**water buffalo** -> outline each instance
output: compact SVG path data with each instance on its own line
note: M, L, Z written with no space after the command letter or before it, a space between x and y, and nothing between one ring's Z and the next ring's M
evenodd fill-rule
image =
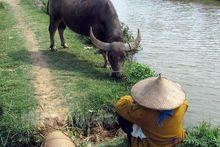
M100 49L100 53L103 55L105 62L105 66L107 66L108 62L110 63L112 71L112 76L119 78L122 76L123 69L123 65L125 57L127 51L133 50L138 48L141 40L140 32L138 30L138 35L134 42L127 44L123 43L122 31L119 19L115 9L113 5L110 0L48 0L48 10L50 17L49 34L50 32L50 45L51 51L56 51L54 44L54 36L57 29L58 29L61 41L61 45L64 49L68 47L65 41L64 35L64 31L67 26L75 32L83 35L90 36L93 43L96 47Z

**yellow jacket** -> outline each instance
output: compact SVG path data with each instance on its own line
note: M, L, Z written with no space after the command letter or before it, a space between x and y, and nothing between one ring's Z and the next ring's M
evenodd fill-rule
M188 102L186 99L184 102L181 106L175 109L174 110L174 115L164 121L162 126L160 128L157 123L157 122L159 114L159 111L146 108L135 103L133 103L133 98L130 96L123 96L116 104L116 112L125 119L131 122L140 126L143 132L147 137L146 139L141 139L143 140L133 137L132 136L131 145L133 147L167 147L174 146L182 142L185 137L186 137L186 133L184 129L183 128L183 119L184 115L187 110L188 106Z

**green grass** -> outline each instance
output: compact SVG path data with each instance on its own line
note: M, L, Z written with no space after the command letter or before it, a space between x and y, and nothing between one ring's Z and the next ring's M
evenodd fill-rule
M34 144L35 139L33 139L35 136L35 120L34 111L33 111L36 107L36 101L34 97L34 90L33 85L31 82L32 77L30 72L31 70L31 64L30 60L28 56L28 52L24 42L23 37L20 33L20 29L15 27L16 22L12 15L11 16L12 12L10 12L10 7L8 4L0 2L0 52L0 109L0 146L11 146L15 145L17 146L26 145L30 143Z
M104 141L101 143L97 145L93 145L95 146L100 147L130 147L130 145L127 141L127 139L122 137L117 137L119 138L116 138L109 140Z
M181 145L178 146L183 147L220 147L220 128L217 126L211 126L211 124L204 122L203 122L197 126L191 128L187 128L187 129L188 136L187 137ZM102 143L98 145L101 147L128 147L129 145L127 141L123 138L119 138L109 141L105 141Z
M71 124L73 128L72 135L73 139L79 137L79 134L87 136L96 132L92 129L98 125L102 126L103 128L110 129L115 126L116 120L114 110L114 104L120 97L126 94L130 94L130 90L132 85L142 79L156 75L156 73L147 66L132 62L127 61L125 70L126 80L122 81L116 81L110 78L109 75L110 70L97 67L103 63L102 57L98 55L95 55L96 49L84 49L85 45L87 42L74 33L69 30L67 30L65 35L70 46L70 48L65 50L61 49L55 53L51 53L49 50L49 38L47 29L48 27L48 17L41 11L34 9L31 0L23 0L22 4L27 14L27 18L31 23L32 27L35 32L40 43L40 47L44 53L49 59L51 69L56 80L53 82L58 86L63 97L67 99L72 115ZM105 140L96 146L128 146L128 144L124 138L120 137L112 140ZM200 130L204 126L199 126L188 130L189 134L193 140L197 137L200 142L198 135L193 132ZM190 137L184 142L183 146L197 146L194 144L190 143ZM86 146L89 144L94 146L91 142L81 142L80 146ZM207 131L214 132L210 127L204 132L203 136L207 134ZM57 47L60 44L57 35L56 39Z
M188 136L184 141L183 146L198 147L220 147L220 128L218 127L214 127L207 123L204 122L199 125L192 128L187 128Z
M154 71L147 66L130 61L126 62L125 74L126 78L124 81L116 81L109 77L110 70L98 67L104 62L100 55L95 55L96 49L85 49L85 45L78 35L68 30L66 32L66 37L70 47L69 49L61 49L55 53L49 52L48 16L41 10L34 9L33 0L22 0L22 7L24 8L27 19L37 37L41 50L48 57L51 71L54 77L54 83L58 88L60 93L68 102L72 117L70 124L72 127L72 137L76 138L80 135L87 136L96 133L92 128L99 126L111 130L116 123L114 108L114 104L120 97L126 94L130 94L130 90L132 85L141 79L157 75ZM0 112L0 140L3 146L5 142L9 146L16 145L35 144L39 141L34 126L34 114L32 110L36 107L36 102L34 98L34 90L31 81L31 68L32 64L28 56L27 49L18 28L14 27L16 22L9 12L10 8L6 3L0 3L0 30L1 34L0 39L0 95L1 99ZM188 130L189 136L185 141L183 146L219 146L219 128L213 128L206 124L201 125ZM106 140L96 145L102 147L111 146L129 146L123 136L112 140ZM94 145L90 142L83 142L80 146L85 146L89 144ZM56 39L57 47L60 44L57 35Z
M83 48L86 47L79 38L78 35L66 29L65 35L70 48L68 49L61 49L57 52L50 52L49 47L48 20L50 19L45 15L43 11L36 10L33 5L33 0L23 0L22 5L26 13L26 17L30 23L31 26L36 35L39 42L40 48L49 59L50 67L54 77L54 82L60 90L60 93L67 99L72 115L72 119L71 123L74 131L80 132L80 134L86 136L96 133L91 129L99 125L106 129L112 129L116 123L116 118L114 110L114 106L119 97L125 95L130 94L130 89L133 83L144 78L157 75L148 66L144 66L137 63L128 61L125 68L126 74L126 80L122 81L117 81L111 78L109 69L100 68L101 64L103 64L103 59L101 55L93 54L98 50L94 48L90 49ZM56 40L57 46L61 46L58 38L56 35Z
M219 8L220 4L220 1L218 0L171 0L174 1L178 1L186 3L192 2L206 5L211 5L218 6Z

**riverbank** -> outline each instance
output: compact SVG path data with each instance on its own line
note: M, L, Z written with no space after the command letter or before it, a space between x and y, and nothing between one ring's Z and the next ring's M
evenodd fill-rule
M102 56L94 54L97 49L88 47L88 45L82 43L82 40L74 33L68 30L66 32L66 36L70 49L59 49L59 51L55 53L49 51L48 19L48 16L40 10L35 9L34 4L32 0L23 0L21 5L24 10L28 24L35 33L38 41L40 50L48 57L49 67L54 77L53 81L62 97L67 100L71 113L69 117L69 133L75 141L83 146L87 146L89 141L97 142L103 142L96 145L99 146L123 146L121 145L127 146L126 141L113 129L116 125L116 120L114 110L114 105L119 97L130 93L130 89L133 84L141 79L157 75L154 71L148 67L134 62L127 62L125 71L126 75L126 81L116 81L109 77L110 70L101 68L100 67L103 63ZM26 60L26 58L19 58L23 63L31 68L32 63ZM24 55L24 51L13 50L13 54L20 55ZM59 47L59 40L57 35L56 38L57 47ZM110 138L111 141L104 142L105 138ZM194 130L197 133L199 129L205 127L200 127ZM19 40L15 40L17 44L21 45ZM206 133L203 128L200 133ZM25 138L30 142L30 136ZM214 134L207 136L213 138ZM201 134L199 134L197 139L200 139ZM19 142L19 140L15 140L15 144ZM13 20L12 16L7 18ZM33 88L33 85L29 86ZM33 89L29 90L33 92ZM205 130L211 130L210 128ZM34 106L30 108L35 108Z
M178 1L186 3L185 2L187 3L192 2L201 4L210 5L214 5L220 7L220 1L216 0L171 0L174 1Z

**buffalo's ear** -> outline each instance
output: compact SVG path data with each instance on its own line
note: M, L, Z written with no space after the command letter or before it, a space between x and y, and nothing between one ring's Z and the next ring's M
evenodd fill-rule
M90 38L92 42L95 46L101 50L104 50L106 52L110 50L110 43L106 43L99 40L95 37L93 31L92 27L90 27Z

